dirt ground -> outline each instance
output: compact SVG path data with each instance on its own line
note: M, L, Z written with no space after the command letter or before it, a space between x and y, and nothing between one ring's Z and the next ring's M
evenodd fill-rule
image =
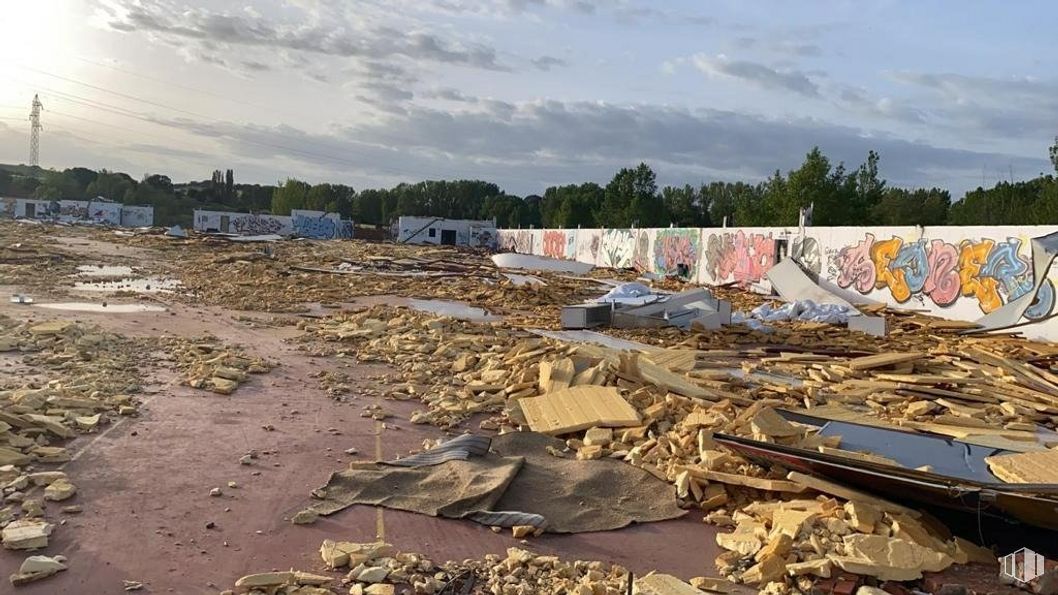
M441 429L406 422L415 403L381 402L393 416L383 424L359 413L374 399L355 397L355 387L369 387L386 368L311 357L284 340L298 333L293 327L250 326L235 317L259 314L170 303L170 311L122 314L55 311L8 303L18 287L0 284L0 313L18 320L68 319L88 323L128 336L198 336L209 332L223 342L241 344L250 354L281 363L268 374L257 376L229 397L183 387L175 373L162 369L140 369L148 392L138 414L68 444L75 458L63 467L80 489L74 499L62 504L81 504L85 512L66 516L45 553L69 558L69 571L17 589L22 593L123 593L123 580L143 582L146 592L217 593L245 574L276 569L323 570L317 551L323 539L366 541L382 538L401 549L420 552L441 562L501 553L520 542L473 523L359 506L301 527L286 520L308 503L310 490L325 483L329 474L354 460L389 459L421 447L422 439L441 437ZM714 528L703 524L697 514L683 519L603 533L532 538L527 547L540 553L616 562L640 574L655 569L685 578L710 573L717 552ZM67 250L81 250L105 263L111 257L149 259L156 256L151 251L77 237L56 240ZM323 370L341 371L352 378L354 397L341 404L328 396L311 375ZM13 573L24 558L21 551L0 555L0 573ZM251 466L240 464L238 459L251 450L261 453ZM222 497L209 497L214 486L222 488ZM17 374L17 368L0 368L0 374ZM4 581L0 592L13 588ZM358 455L344 454L355 447Z

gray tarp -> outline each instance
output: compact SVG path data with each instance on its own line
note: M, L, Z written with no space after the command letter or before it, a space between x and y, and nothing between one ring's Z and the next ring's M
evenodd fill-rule
M465 460L448 460L438 464L418 467L402 467L380 463L333 473L326 485L313 493L319 500L311 508L324 515L332 514L354 504L367 504L452 518L466 518L489 524L531 524L542 527L542 522L529 522L525 519L544 517L548 532L571 533L617 529L632 524L672 519L686 514L677 504L673 486L642 470L620 461L609 459L586 461L556 457L548 453L547 447L564 448L563 441L537 433L521 432L502 435L492 439L492 452L482 456L471 456Z

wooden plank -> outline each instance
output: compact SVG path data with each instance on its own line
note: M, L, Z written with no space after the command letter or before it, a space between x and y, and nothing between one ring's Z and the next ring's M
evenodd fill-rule
M553 362L542 362L539 367L539 374L540 392L545 393L569 388L573 379L575 370L573 361L569 358L564 358Z
M792 471L786 476L789 481L819 492L852 501L858 501L870 504L886 512L899 513L905 514L914 518L918 518L922 515L918 511L830 481L798 472Z
M805 486L791 481L751 477L742 475L714 471L697 466L689 466L679 465L675 468L679 471L687 471L692 478L752 488L767 491L791 493L799 493L805 491Z
M620 427L637 426L641 424L640 414L620 394L615 387L579 386L552 392L539 397L527 397L517 401L530 428L535 431L551 435L565 434L597 426L602 427Z
M889 366L907 362L915 361L926 358L928 354L915 352L908 353L894 352L858 357L843 363L845 365L854 370L860 371Z
M946 375L932 374L900 374L876 373L873 377L886 381L901 383L905 383L917 385L922 384L928 385L939 384L982 384L987 382L987 379L967 377L958 377Z

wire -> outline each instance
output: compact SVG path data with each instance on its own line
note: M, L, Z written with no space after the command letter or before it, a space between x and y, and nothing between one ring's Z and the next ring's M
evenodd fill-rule
M227 101L235 104L263 109L286 115L299 115L294 112L282 110L274 106L255 103L228 97L224 95L211 91L181 84L168 80L139 73L111 64L92 60L83 57L75 56L71 57L89 64L123 73L127 75L186 90Z
M158 107L201 118L208 118L208 116L194 112L137 97L108 89L63 76L26 66L15 64L16 67L50 77L80 85L95 90L115 95L123 98L153 106Z

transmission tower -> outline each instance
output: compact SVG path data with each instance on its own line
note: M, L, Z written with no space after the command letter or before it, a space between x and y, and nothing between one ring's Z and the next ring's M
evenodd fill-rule
M30 150L30 157L29 162L31 166L35 166L39 165L39 145L41 125L40 120L40 115L43 108L38 96L35 94L32 104L31 111L29 118L31 125Z

